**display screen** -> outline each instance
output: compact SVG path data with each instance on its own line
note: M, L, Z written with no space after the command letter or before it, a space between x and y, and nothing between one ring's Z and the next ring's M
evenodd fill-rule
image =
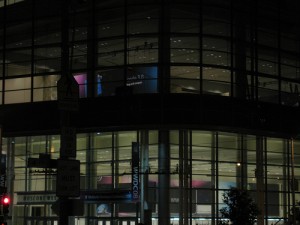
M108 96L115 95L118 88L126 86L131 88L133 93L157 93L157 67L130 67L125 70L121 69L108 70L99 72L96 78L97 88L96 86L97 96Z

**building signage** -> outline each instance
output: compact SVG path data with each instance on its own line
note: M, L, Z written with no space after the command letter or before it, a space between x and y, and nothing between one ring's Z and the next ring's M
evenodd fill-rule
M0 187L2 188L6 187L6 155L2 154L1 153L0 162Z
M139 147L137 142L133 142L132 145L132 200L139 200L139 180Z
M18 205L31 204L47 204L55 202L57 199L57 195L56 197L55 193L38 193L24 192L20 192L18 193L17 194L17 203Z

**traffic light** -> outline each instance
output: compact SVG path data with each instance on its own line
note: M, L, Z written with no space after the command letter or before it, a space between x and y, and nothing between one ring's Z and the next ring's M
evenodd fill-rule
M2 200L1 204L2 202L3 215L8 215L9 211L10 201L10 197L6 195L3 195Z
M1 222L0 225L7 225L7 222Z

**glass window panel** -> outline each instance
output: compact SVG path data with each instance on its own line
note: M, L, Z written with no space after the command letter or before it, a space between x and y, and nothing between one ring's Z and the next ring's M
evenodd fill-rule
M88 23L88 19L82 19L85 18L89 18L91 12L89 11L79 11L79 9L76 13L76 16L71 16L70 23L70 34L69 39L72 41L78 41L87 40L87 36L88 30L87 32Z
M228 7L230 6L230 2L229 1L219 0L202 0L203 4L208 5L212 4L215 5L221 6L224 7Z
M158 68L155 66L151 67L129 67L127 71L126 85L131 88L132 88L133 93L156 93L158 87L157 83L158 73Z
M72 69L86 69L87 65L87 45L85 44L77 44L75 43L73 47L73 51L74 52L70 51L70 62L71 60L70 67Z
M128 13L128 34L135 35L135 34L152 33L157 33L158 31L158 24L159 10L157 6L153 5L140 5L138 6L132 6L128 8L129 12Z
M281 66L281 76L284 77L292 79L296 79L299 80L300 76L300 69L299 67L300 65L298 57L293 56L295 55L285 53L281 53L281 60L280 58Z
M124 40L122 39L117 39L113 40L107 40L99 41L98 44L98 66L112 66L123 65L124 63Z
M219 160L221 161L236 162L234 163L240 162L238 144L237 136L233 134L221 134L219 135L218 136L218 147Z
M172 37L171 40L171 62L174 63L178 62L185 63L199 63L199 56L200 58L199 51L199 38L197 37Z
M30 47L32 44L32 22L30 21L21 21L11 22L11 23L6 21L7 24L6 29L6 48L19 48ZM20 16L16 16L15 18L20 18ZM25 7L24 10L26 10Z
M61 67L61 49L58 47L42 47L40 48L36 48L34 51L35 56L33 57L35 58L34 63L34 72L37 73L50 73L56 71L60 71Z
M254 85L254 84L251 83L254 82L254 79L252 79L251 75L247 75L244 73L243 72L238 74L236 71L234 74L233 72L234 77L233 90L234 91L233 95L238 98L249 99L251 99L254 94L255 94L253 89Z
M262 60L258 60L258 70L261 74L262 73L273 75L278 75L278 68L277 63L269 61Z
M266 205L268 209L268 216L271 217L277 217L281 216L280 213L280 204L282 204L282 199L284 196L283 197L281 192L280 192L282 187L280 183L280 179L276 178L276 176L273 180L271 173L267 182L269 184L265 185L267 186L266 196ZM282 173L282 171L279 172ZM273 169L272 167L271 170Z
M268 138L267 141L267 145L268 151L273 152L282 153L284 152L285 142L281 139Z
M263 101L267 102L278 103L278 80L264 77L258 77L258 97L259 101Z
M247 150L247 163L257 164L256 163L256 137L254 136L246 136L246 138L244 142L244 145ZM251 167L251 165L249 165L249 169ZM249 171L251 170L247 170ZM252 171L254 171L253 169ZM245 139L245 136L244 137Z
M214 151L214 147L212 145L212 134L209 132L193 131L192 136L192 144L193 152L192 150L193 158L192 156L193 159L206 160L211 160L212 155L212 151Z
M3 81L1 79L0 81L0 104L3 104L2 100L3 92L2 85Z
M177 131L170 131L170 152L171 158L178 159L179 157L179 132Z
M29 102L30 100L31 90L30 92L31 82L31 78L29 77L27 78L7 79L5 81L5 103L9 104L10 103L14 103Z
M28 154L31 156L36 156L40 154L45 154L46 152L46 136L32 136L27 139L28 142L27 147Z
M149 63L153 63L158 62L158 40L157 38L147 37L132 37L134 38L129 38L128 43L128 63L130 64Z
M270 30L269 31L263 30L258 29L258 43L262 45L268 46L276 48L278 47L278 41L277 37L278 35Z
M154 173L156 171L158 171L158 131L149 131L149 169L151 173ZM152 175L150 173L150 176L152 176L153 180L157 180L157 175Z
M115 171L117 176L119 174L123 175L118 181L120 184L123 183L123 185L119 187L124 187L129 188L131 184L131 176L125 174L131 174L131 169L132 169L131 165L132 153L132 142L136 142L137 140L137 134L134 130L133 132L121 132L115 133L115 151L117 155L118 153L116 164L117 162L117 167L118 171Z
M294 36L290 37L286 36L282 36L281 39L281 49L293 52L298 52L300 51L296 49L299 49L299 45L300 43L296 37ZM282 35L284 35L283 32Z
M108 70L98 71L97 75L96 76L96 96L108 96L115 95L116 91L116 89L120 87L124 87L125 72L124 69L117 69L113 70Z
M111 149L112 147L112 133L100 132L94 134L94 139L93 144L95 149L102 149L111 150ZM112 157L110 156L107 158L109 159ZM110 150L110 155L111 153L111 151Z
M230 66L231 63L229 62L231 61L230 54L227 52L214 51L210 51L204 50L203 53L203 64L208 64L224 66Z
M30 84L31 79L30 77L26 77L24 78L8 79L5 80L5 91L19 90L30 89L31 83Z
M204 93L211 94L226 96L230 96L231 88L231 72L228 70L216 68L208 67L204 67L203 70L203 89Z
M37 76L33 78L34 85L33 96L34 101L41 101L56 100L57 98L57 89L56 84L57 86L57 81L59 80L60 76L56 75L50 75L46 76Z
M200 20L190 19L181 19L173 18L171 21L171 32L176 33L199 33L200 28L199 21Z
M203 57L203 63L206 64L210 64L224 66L230 66L231 64L230 49L230 43L226 40L222 39L210 38L203 37L203 51L202 55Z
M51 155L51 158L54 159L58 159L60 155L60 136L58 135L52 135L48 137L48 142L50 143L47 143L47 149L48 147L47 153L48 151Z
M218 167L219 171L218 170L219 176L219 189L228 189L231 187L232 187L236 186L237 168L237 164L235 163L218 163ZM221 201L223 200L219 199L220 202L223 202ZM222 195L218 196L221 198Z
M39 18L35 20L35 25L34 44L37 45L43 45L56 43L60 43L61 41L61 19L58 17L49 17L45 18Z
M197 5L189 6L191 5L184 5L180 4L176 5L174 4L171 8L171 32L178 33L199 33L200 29L200 7Z
M281 67L281 76L287 78L291 79L295 79L299 80L300 78L300 71L299 67L295 67L282 64Z
M30 101L30 94L31 96L30 90L16 90L12 91L6 91L5 94L5 104L19 103L28 102Z
M3 58L3 52L4 51L0 50L0 63L1 61L0 66L0 78L4 77L3 76L3 65L5 65ZM0 48L1 50L1 46Z
M86 73L82 73L78 74L74 74L74 77L79 86L79 96L80 98L84 98L87 97L87 77Z
M92 156L92 161L90 162L92 166L90 172L93 180L98 181L94 184L94 188L98 188L105 189L110 188L112 183L112 169L111 165L112 155L112 145L113 147L112 138L112 133L100 132L99 132L92 135L93 151L91 152Z
M194 67L185 66L181 67L171 67L171 92L174 93L200 93L200 80L199 82L200 74L200 67Z
M24 49L26 50L21 50L7 51L6 54L6 70L7 76L11 76L22 75L31 74L31 50L29 49Z
M300 143L297 139L295 142L294 140L294 156L295 166L296 164L298 168L300 165L300 150L299 152L300 147ZM299 172L298 174L300 174Z
M247 183L250 184L250 187L254 187L253 186L252 184L256 183L256 176L255 172L257 168L256 166L256 162L253 164L248 163L247 166ZM250 161L247 158L248 162Z
M124 8L120 7L121 8L115 8L107 9L103 10L103 8L100 8L95 10L96 14L97 27L98 35L99 38L108 37L110 37L124 35ZM112 15L116 15L114 16L112 18Z
M213 20L210 20L208 19L203 22L203 33L206 34L212 35L225 36L229 36L230 34L230 24Z
M137 134L135 131L129 131L127 132L119 132L116 134L118 142L118 146L120 147L123 146L127 148L130 147L131 150L132 142L136 142Z
M215 38L203 37L203 49L206 50L218 51L225 52L230 52L230 42L227 40L219 38Z

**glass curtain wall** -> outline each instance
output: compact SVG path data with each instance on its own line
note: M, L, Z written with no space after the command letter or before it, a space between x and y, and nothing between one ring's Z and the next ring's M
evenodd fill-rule
M133 0L105 1L100 2L91 0L81 5L71 5L69 11L69 34L71 71L80 87L80 97L109 96L114 95L125 89L136 94L145 93L157 93L161 84L169 93L201 94L218 95L293 106L298 106L299 84L299 39L293 30L299 14L290 7L277 0L269 4L267 0L259 1L239 0L224 0L180 1L165 2L149 1L138 2ZM42 1L17 1L12 5L8 2L1 12L0 35L3 41L0 47L1 69L0 91L2 95L1 104L57 100L56 85L61 73L61 21L60 6L47 9Z
M160 131L150 130L128 131L77 134L77 159L80 160L81 188L82 193L93 192L110 191L123 189L130 190L132 170L131 165L132 155L132 142L138 142L140 155L140 202L101 201L85 202L85 211L84 216L75 218L78 224L99 223L112 223L117 220L122 221L136 222L137 216L142 222L147 220L147 216L151 215L153 224L158 224L160 217L159 212L164 206L168 213L167 219L170 223L178 225L193 224L216 224L220 218L219 210L224 206L222 194L231 187L242 188L249 191L251 197L255 200L263 214L259 219L268 224L287 221L293 201L299 201L300 197L298 182L300 175L300 141L294 141L294 151L292 151L292 142L286 139L262 137L242 134L192 130L172 130L165 133L168 137L162 142ZM42 136L17 137L5 139L2 154L6 154L8 163L7 180L9 193L13 193L13 205L10 212L13 219L12 224L25 224L29 221L37 221L43 217L43 221L57 221L57 216L50 207L57 199L55 194L56 184L55 169L29 168L27 164L28 158L35 158L47 154L53 159L59 158L60 141L57 135ZM163 190L168 200L164 202L160 201L161 196L157 193L162 191L162 184L169 186L168 190ZM162 159L162 143L166 144L168 156ZM291 186L292 174L295 174L295 188ZM293 159L294 167L290 166ZM164 165L169 165L167 169Z

